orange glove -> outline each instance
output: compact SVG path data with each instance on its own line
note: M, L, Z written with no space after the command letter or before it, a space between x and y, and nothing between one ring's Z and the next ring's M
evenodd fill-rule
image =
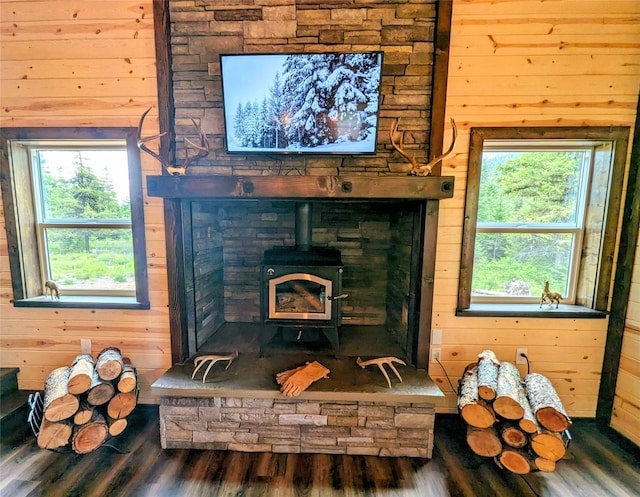
M301 366L296 368L284 371L276 374L276 382L280 385L281 385L295 373L298 371L302 370L305 366Z
M308 363L308 364L288 377L284 383L281 390L286 396L297 396L314 382L322 378L326 378L331 371L316 361Z

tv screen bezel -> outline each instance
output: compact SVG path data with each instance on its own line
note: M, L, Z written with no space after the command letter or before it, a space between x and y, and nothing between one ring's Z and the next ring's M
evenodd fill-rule
M380 50L356 50L354 51L299 52L275 52L253 53L223 53L219 54L223 119L225 152L230 155L242 156L258 155L297 156L320 156L324 155L341 156L376 156L378 143L377 137L380 127L380 113L382 101L382 73L384 61L384 52ZM375 133L373 144L373 150L359 151L336 150L332 151L317 151L311 147L294 150L276 149L236 150L230 150L228 141L227 110L227 101L225 97L225 79L223 67L223 57L285 56L308 55L350 55L352 54L375 54L379 56L379 60L378 99L376 112Z

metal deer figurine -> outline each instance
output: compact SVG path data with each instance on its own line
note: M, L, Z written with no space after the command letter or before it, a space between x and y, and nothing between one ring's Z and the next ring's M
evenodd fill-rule
M187 155L185 160L181 166L173 166L169 163L168 159L161 156L148 148L145 144L150 141L155 140L166 134L166 132L144 138L141 136L144 119L151 109L150 107L141 116L137 132L137 145L140 150L145 152L153 157L161 163L169 175L178 176L184 176L189 165L198 159L207 156L209 152L209 146L206 135L202 129L193 118L191 119L198 132L200 140L199 145L186 138L185 139L186 142L197 150L197 153L191 156Z
M452 142L448 150L442 154L435 157L425 164L418 163L415 156L411 156L405 152L403 145L404 131L400 132L400 139L399 143L395 143L395 136L398 130L399 120L395 120L391 127L389 136L391 144L395 150L401 154L412 166L408 174L410 175L423 176L428 176L431 172L434 166L452 153L454 148L457 137L457 128L454 120L452 117L451 122L453 130Z

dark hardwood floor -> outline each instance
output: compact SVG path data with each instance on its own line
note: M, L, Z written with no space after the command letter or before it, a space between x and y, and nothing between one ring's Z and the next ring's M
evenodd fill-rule
M103 446L90 454L59 453L39 449L26 423L24 409L1 422L0 496L14 497L55 496L191 497L204 496L459 496L479 497L488 496L628 497L640 495L640 467L635 450L625 451L590 420L576 420L571 431L573 438L566 458L558 462L556 473L532 473L523 477L501 471L492 460L477 457L467 449L464 440L465 429L457 415L437 416L434 457L430 460L405 458L386 458L325 455L249 453L187 450L161 450L159 442L158 410L156 406L138 406L129 418L130 424L122 435L111 440L111 446Z

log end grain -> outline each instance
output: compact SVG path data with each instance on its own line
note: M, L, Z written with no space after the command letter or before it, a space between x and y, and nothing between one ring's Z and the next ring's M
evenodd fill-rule
M539 471L544 472L554 472L556 468L556 462L540 457L536 457L534 460L534 465Z
M496 395L496 393L494 389L488 386L478 386L478 394L480 398L486 401L491 401L495 399Z
M54 449L62 447L68 444L72 433L72 425L68 422L51 422L43 418L37 437L37 443L40 448L47 449Z
M496 457L502 450L502 444L495 430L491 428L485 429L481 429L472 427L468 427L466 440L472 451L476 454L483 457Z
M502 396L496 398L493 404L494 411L502 417L509 420L520 420L524 414L524 409L522 405L512 398L507 396Z
M44 418L49 421L54 422L67 419L73 416L77 411L79 407L79 398L72 394L67 394L56 398L49 403L44 412Z
M561 459L566 453L566 447L561 435L553 432L542 432L531 437L531 448L538 456L555 462Z
M536 411L535 416L539 423L546 429L556 432L561 432L569 428L570 424L570 419L560 412L555 408L550 406L548 407L542 407Z
M516 474L526 474L530 472L531 468L529 460L525 455L518 451L509 449L505 449L498 457L500 465L506 469Z
M479 402L474 404L468 404L462 408L460 412L461 416L468 425L480 428L487 428L493 425L496 420L495 416L491 408L483 403Z
M528 439L525 433L518 428L514 426L507 425L501 428L501 436L504 441L508 446L516 448L520 448L524 447L528 443Z
M92 382L92 376L84 374L78 374L69 378L68 389L69 393L78 395L84 393L90 389Z
M74 434L72 442L72 446L74 451L79 454L84 454L93 451L102 445L106 440L108 433L107 423L103 420L93 422L80 426Z

